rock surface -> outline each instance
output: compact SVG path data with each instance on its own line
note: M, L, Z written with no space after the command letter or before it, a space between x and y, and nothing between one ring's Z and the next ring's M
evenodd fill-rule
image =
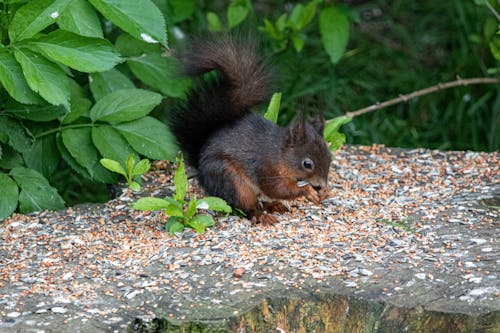
M143 193L136 194L126 191L118 198L104 205L84 205L60 211L12 216L0 226L0 332L119 332L128 331L208 332L500 332L500 161L498 153L452 152L392 149L372 145L368 147L346 147L335 153L330 178L330 196L320 207L301 200L291 202L290 213L276 215L283 221L272 227L251 226L249 221L230 216L218 218L218 222L202 236L188 230L174 238L163 231L165 217L162 212L133 211L129 204L141 196L163 197L172 190L171 173L164 170L151 171L145 179ZM191 195L201 196L195 180L191 180Z

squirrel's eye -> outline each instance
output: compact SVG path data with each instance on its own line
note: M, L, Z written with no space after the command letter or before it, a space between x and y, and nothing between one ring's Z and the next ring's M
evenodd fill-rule
M314 165L313 166L313 161L312 163L311 159L307 158L302 161L302 163L303 167L308 170L312 170Z

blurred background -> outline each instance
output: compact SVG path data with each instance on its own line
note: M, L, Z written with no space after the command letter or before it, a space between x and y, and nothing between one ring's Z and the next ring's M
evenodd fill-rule
M266 55L272 57L279 80L275 88L283 93L280 122L287 123L298 108L323 111L327 118L331 118L424 88L461 77L498 77L499 62L493 55L494 50L500 57L500 36L495 37L499 22L494 11L500 7L496 1L490 1L490 8L482 1L463 0L435 1L430 0L406 1L318 1L314 17L298 31L289 23L281 35L266 28L265 19L278 28L280 17L286 14L289 21L298 5L306 7L314 1L254 1L250 2L252 8L239 25L251 30L256 30L265 47ZM409 147L423 147L450 150L494 151L500 149L500 85L484 84L449 89L424 96L358 117L342 128L348 143L357 144L381 143L388 146ZM198 4L188 18L178 17L170 11L172 43L176 48L176 32L188 35L202 31L227 29L231 22L229 1L205 1ZM349 20L348 42L345 51L334 65L323 48L318 21L321 9L332 4L343 11ZM299 52L293 41L296 35L304 41ZM155 1L160 8L165 5L164 10L168 13L168 1ZM239 1L242 8L249 1Z

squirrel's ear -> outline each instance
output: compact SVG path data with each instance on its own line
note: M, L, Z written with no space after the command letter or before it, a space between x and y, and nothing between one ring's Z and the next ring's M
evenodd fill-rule
M325 126L325 119L322 113L320 113L311 120L311 122L310 122L314 129L315 129L322 137Z
M305 114L303 111L299 111L297 117L293 122L293 123L289 125L288 132L287 143L291 145L296 145L304 143L306 138L306 123Z

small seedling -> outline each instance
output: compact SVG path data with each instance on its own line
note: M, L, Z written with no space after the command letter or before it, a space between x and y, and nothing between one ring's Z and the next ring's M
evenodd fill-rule
M150 163L148 159L143 159L136 163L135 159L134 154L130 153L128 156L125 163L125 168L117 161L110 159L106 158L102 158L100 162L105 168L113 172L118 173L124 176L130 189L136 192L140 190L140 185L135 179L139 176L147 172L150 168Z
M396 221L392 221L385 219L378 219L377 222L383 223L393 227L397 227L402 229L408 232L415 232L415 230L408 225L408 220L406 219L404 219L398 222Z
M223 212L227 214L231 213L232 209L223 199L216 197L205 197L197 200L193 197L187 200L186 196L188 188L188 182L185 170L182 156L180 154L177 159L178 166L174 175L174 181L175 193L171 196L164 198L164 199L152 197L141 198L136 202L132 204L132 208L139 210L155 210L164 209L166 213L169 217L165 225L165 229L172 235L182 231L186 228L191 228L200 233L204 233L207 227L214 225L214 221L211 215L205 214L197 214L198 209L210 210L214 211Z

